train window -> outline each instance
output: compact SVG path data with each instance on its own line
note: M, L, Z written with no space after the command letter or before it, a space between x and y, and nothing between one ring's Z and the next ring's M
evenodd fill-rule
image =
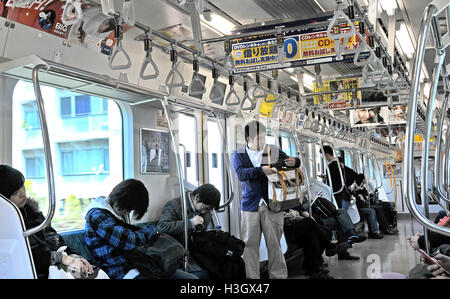
M351 157L351 153L348 151L344 151L344 164L348 167L353 169L352 161Z
M266 135L266 144L272 145L276 145L276 137L268 135Z
M214 120L207 120L207 138L208 160L208 170L209 178L208 182L216 187L221 193L221 202L223 202L224 196L224 185L223 158L222 151L223 143L220 131L217 122Z
M197 142L196 125L196 121L195 117L187 114L180 113L178 116L179 140L180 148L180 153L181 161L185 176L186 181L192 184L197 186L199 185L198 178L197 155L191 153L197 153L196 146Z
M289 138L282 136L281 139L281 149L289 156L297 157L296 156L296 149L294 141L290 138Z
M84 219L83 215L92 198L103 195L107 196L115 185L123 180L122 123L122 116L118 106L114 101L45 86L41 86L45 106L50 138L55 179L56 205L56 212L52 224L54 228L60 231L84 228ZM14 89L13 100L13 166L23 172L26 178L27 195L37 200L43 214L47 213L48 197L43 146L40 123L32 84L24 81L19 81Z

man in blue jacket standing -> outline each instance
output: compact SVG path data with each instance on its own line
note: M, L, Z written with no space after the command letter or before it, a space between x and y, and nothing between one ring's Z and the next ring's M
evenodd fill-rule
M287 266L282 251L280 243L283 231L284 216L282 212L277 213L270 210L268 202L268 182L267 175L276 173L276 169L272 166L297 167L301 166L299 158L289 157L277 147L272 145L270 152L270 161L275 163L270 166L268 164L267 146L265 144L266 129L263 124L257 121L252 121L245 126L245 131L246 147L235 150L234 157L234 166L235 172L242 186L241 207L241 238L246 244L243 256L245 263L247 279L260 279L259 251L261 238L263 232L267 248L269 261L268 266L269 278L287 278Z

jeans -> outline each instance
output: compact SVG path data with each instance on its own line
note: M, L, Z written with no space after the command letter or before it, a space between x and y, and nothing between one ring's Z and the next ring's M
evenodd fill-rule
M379 232L377 221L376 214L375 210L371 208L359 208L358 210L360 214L361 217L367 220L369 229L369 233L371 233L371 234Z

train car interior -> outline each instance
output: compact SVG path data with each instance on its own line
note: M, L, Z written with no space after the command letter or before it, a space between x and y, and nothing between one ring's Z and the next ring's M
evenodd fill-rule
M0 278L94 278L317 279L450 278L450 109L448 101L450 90L450 1L444 0L17 0L0 0Z

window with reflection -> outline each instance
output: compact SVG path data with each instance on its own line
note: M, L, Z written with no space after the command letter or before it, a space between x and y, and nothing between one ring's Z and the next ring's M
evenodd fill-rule
M41 87L46 113L55 178L56 206L55 215L52 222L52 226L59 231L79 229L84 229L84 213L91 200L99 196L107 196L115 185L123 180L122 123L122 117L119 107L114 101L45 86ZM42 135L40 121L32 83L19 81L14 89L13 98L13 141L12 145L13 159L12 166L20 170L25 175L27 195L39 202L40 210L46 215L48 206L48 195Z
M181 161L185 176L185 179L190 183L196 186L200 185L199 184L198 178L197 147L196 120L194 116L189 115L181 113L178 116L179 141Z

